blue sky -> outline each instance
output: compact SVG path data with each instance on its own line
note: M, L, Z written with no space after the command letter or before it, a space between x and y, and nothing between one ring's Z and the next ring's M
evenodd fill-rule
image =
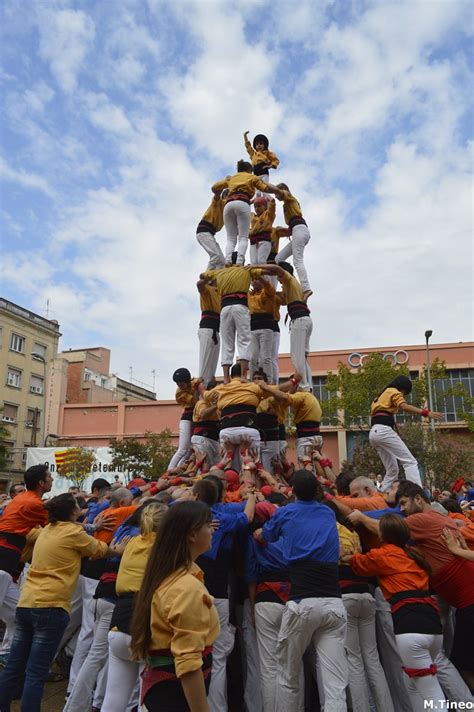
M265 132L282 163L273 178L288 183L301 202L312 235L306 258L315 292L310 304L315 324L313 350L420 343L426 328L432 328L434 343L472 339L472 209L470 172L472 159L472 3L451 1L385 3L241 0L237 2L176 2L149 0L19 2L4 0L2 7L2 144L0 156L2 239L1 295L43 315L49 299L49 315L61 323L63 349L102 345L112 348L112 369L126 379L131 365L136 378L149 384L155 368L159 398L172 396L171 372L178 366L197 367L198 302L195 282L207 259L195 239L195 228L210 199L210 184L232 171L235 161L243 155L242 132ZM282 351L288 351L288 333L282 329Z

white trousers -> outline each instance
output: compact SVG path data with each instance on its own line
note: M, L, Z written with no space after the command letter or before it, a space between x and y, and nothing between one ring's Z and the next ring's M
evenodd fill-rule
M279 456L280 451L279 442L278 440L274 441L268 441L262 440L260 448L260 459L263 465L264 469L272 474L274 469L272 463L272 459Z
M370 709L369 695L367 685L368 680L377 712L394 712L394 708L387 683L377 650L375 623L375 601L371 593L352 593L342 595L342 599L347 615L347 627L345 645L349 670L349 683L353 712L365 712Z
M270 602L264 602L255 604L255 616L256 632L260 664L261 686L263 706L263 712L275 712L277 699L277 688L275 682L277 678L277 664L276 657L278 637L284 609L284 605Z
M255 628L253 622L252 617L250 600L248 598L244 600L242 615L242 635L245 652L244 689L244 701L247 712L262 712L261 680L259 655Z
M220 453L220 449L219 442L207 437L196 435L191 436L191 444L194 449L207 455L207 464L210 466L215 465L219 461Z
M102 669L108 660L108 634L115 604L103 599L96 599L94 609L94 635L90 650L78 674L73 688L64 708L64 712L83 712L87 707L87 701L90 701L92 693Z
M5 635L0 648L0 654L7 654L10 650L12 640L13 640L15 616L19 597L19 589L18 584L14 582L12 576L7 572L0 570L0 618L6 625Z
M429 668L434 662L442 647L442 635L432 635L416 633L406 633L395 636L398 649L404 667L408 668L419 669ZM413 712L420 712L427 709L441 710L446 708L444 694L441 688L436 675L428 675L420 677L410 678L409 694ZM425 701L433 702L433 706L426 708Z
M225 448L227 443L234 445L240 445L243 438L250 441L249 450L256 454L260 454L260 446L261 442L260 438L260 434L257 429L244 426L236 426L222 429L219 434L220 442Z
M369 442L376 450L385 468L385 474L381 488L382 492L388 491L395 480L399 479L399 470L398 461L402 464L406 478L420 486L422 485L418 464L415 458L397 433L390 426L384 425L372 425L369 435Z
M214 379L219 358L220 344L220 334L209 328L198 328L199 350L199 364L198 375L206 385ZM216 333L217 343L214 342L214 333Z
M271 251L271 242L267 241L261 241L254 244L250 244L249 257L250 255L250 264L259 265L266 264Z
M257 329L251 331L251 352L250 373L251 377L261 367L265 373L269 382L272 380L273 366L273 336L274 332L270 329Z
M237 341L238 358L250 361L251 356L250 341L251 343L250 320L250 313L247 306L239 304L225 306L221 312L221 365L232 365L234 359L235 347L235 341Z
M207 266L207 270L219 269L224 267L225 261L222 251L214 235L209 232L201 232L196 234L197 241L204 249L208 254L210 259Z
M280 339L280 331L274 331L273 334L272 357L272 375L271 379L272 383L278 385L279 381L279 360L278 362Z
M310 316L305 316L290 321L290 347L291 357L294 369L300 373L303 378L299 385L302 390L309 391L312 387L312 375L310 366L307 360L307 355L310 350L310 339L313 328L313 323Z
M233 200L225 204L223 215L227 238L225 260L226 264L232 264L232 255L237 245L237 264L242 265L244 264L248 243L248 239L251 219L251 209L249 204L244 201L237 200Z
M235 636L235 628L229 622L229 603L228 599L219 599L217 598L213 600L219 616L220 626L220 633L213 646L212 672L208 696L208 700L210 712L225 712L227 709L227 682L226 667L227 659L233 649Z
M131 636L123 632L111 630L108 634L109 653L107 685L105 697L100 712L125 712L130 705L134 706L138 705L139 679L140 668L144 665L132 660L130 646Z
M348 672L344 646L346 627L346 614L341 599L329 597L327 598L307 598L298 603L291 601L286 604L279 633L277 651L278 685L277 708L278 712L291 712L298 709L300 689L300 674L302 667L302 657L307 647L312 643L316 650L321 674L326 710L332 712L347 712L345 689L348 683Z
M172 457L168 465L168 470L177 467L181 462L189 457L191 453L191 443L192 421L181 419L179 423L179 436L178 447L175 453Z
M297 272L300 283L304 292L311 289L306 269L304 263L304 250L311 237L308 227L305 225L296 225L292 230L292 236L287 245L280 250L275 259L276 263L287 260L292 254L294 266Z
M306 437L301 437L296 439L296 450L298 459L301 461L309 454L306 448L311 448L321 449L323 442L323 438L319 434L314 436Z
M77 642L76 647L71 665L67 693L71 692L78 674L89 652L92 643L94 632L94 611L95 607L93 597L99 581L80 575L79 580L79 584L82 597L82 617L81 628Z

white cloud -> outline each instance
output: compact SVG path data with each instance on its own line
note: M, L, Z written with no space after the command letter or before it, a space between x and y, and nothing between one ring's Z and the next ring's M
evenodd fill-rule
M12 168L1 156L0 158L0 177L9 182L15 183L28 189L39 190L52 198L55 194L54 190L50 186L45 178L40 175Z
M77 82L77 76L81 70L87 51L95 37L95 29L93 19L84 12L79 10L65 9L51 10L42 8L39 13L40 49L40 56L50 63L51 71L62 90L68 94L75 90Z

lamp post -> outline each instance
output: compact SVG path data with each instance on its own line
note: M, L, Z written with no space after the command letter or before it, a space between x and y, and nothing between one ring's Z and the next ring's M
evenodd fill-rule
M429 410L433 412L433 398L431 376L430 357L429 344L429 340L432 335L433 331L431 330L425 330L426 350L426 366L427 370L428 390L428 402ZM429 419L430 424L430 428L434 433L435 426L433 418Z

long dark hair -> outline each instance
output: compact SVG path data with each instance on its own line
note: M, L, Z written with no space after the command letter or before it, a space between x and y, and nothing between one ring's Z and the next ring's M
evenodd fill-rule
M424 570L431 575L431 569L428 563L421 553L417 548L408 545L410 538L410 531L408 525L399 515L388 513L382 516L380 520L380 533L382 541L399 547Z
M192 561L188 538L192 532L211 522L212 518L212 513L209 507L202 502L195 501L179 503L170 507L164 517L158 530L156 539L150 553L140 590L136 600L131 626L131 648L134 659L143 660L149 651L151 639L151 604L155 592L166 578L178 570L190 568Z

